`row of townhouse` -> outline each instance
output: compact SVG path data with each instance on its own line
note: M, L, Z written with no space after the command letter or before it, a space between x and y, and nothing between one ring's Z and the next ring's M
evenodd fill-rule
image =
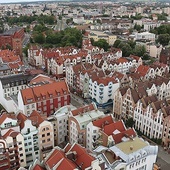
M94 104L89 104L91 105L86 106L70 111L68 119L69 127L69 142L74 145L74 143L80 144L81 146L86 147L87 150L93 151L95 155L100 161L105 162L105 168L112 169L118 169L123 168L127 169L130 168L132 169L145 167L145 169L152 169L153 165L156 160L158 150L157 146L151 146L146 142L142 139L138 137L134 129L132 128L127 129L122 121L115 121L111 115L106 116L101 112L99 112ZM137 143L141 143L138 146ZM124 157L126 154L126 158Z
M165 75L169 72L169 67L165 64L164 64L157 62L153 63L150 67L148 66L142 65L142 61L139 57L130 55L129 59L130 63L126 58L120 58L116 61L128 61L123 63L123 66L121 63L117 66L119 67L120 65L121 69L114 69L116 70L110 69L110 71L106 62L106 61L101 60L97 65L97 59L95 64L78 64L74 66L68 66L66 70L66 78L68 85L70 88L72 92L76 92L81 95L85 98L89 97L99 105L103 106L111 101L116 90L121 86L125 86L129 85L133 87L134 86L134 82L137 82L151 79L156 77L156 75L160 76ZM130 59L134 59L134 63L131 62ZM128 73L128 71L132 71L132 73ZM119 73L122 72L124 73ZM129 74L124 74L127 73Z
M83 63L94 63L98 57L97 53L98 54L101 55L108 60L118 59L118 58L122 57L122 51L118 49L113 49L109 52L104 52L103 49L98 48L91 45L90 40L85 39L83 42L82 49L78 49L74 47L67 49L67 47L45 50L47 49L40 49L40 47L35 46L31 46L28 50L28 60L30 64L36 66L41 67L47 70L48 73L54 75L58 77L62 77L64 76L66 71L66 67L71 65L75 65L82 62Z
M20 167L28 167L36 159L42 160L46 155L54 146L54 142L53 138L54 134L53 130L53 126L50 122L43 119L41 115L37 112L35 111L34 110L28 118L24 114L20 113L16 116L12 116L5 113L0 117L1 118L0 127L0 132L2 137L1 141L5 144L2 149L2 150L6 151L9 157L7 161L8 161L8 168L6 169L17 169ZM2 161L2 158L0 162L1 163L1 167L5 166L6 168L6 163Z
M162 100L164 99L169 100L170 98L170 91L169 93L170 87L170 82L168 78L157 76L157 77L151 80L145 81L141 81L141 80L135 83L130 87L127 86L122 88L118 89L115 93L113 101L113 107L114 117L118 118L122 118L126 119L130 117L133 117L134 109L135 106L139 99L146 96L150 96L155 95L157 99L154 100Z
M18 74L9 76L1 77L0 80L0 93L1 95L0 102L3 106L8 112L13 112L18 113L21 109L24 114L28 115L34 110L41 110L46 116L53 113L56 109L61 107L70 103L70 93L67 85L65 81L65 80L56 82L56 80L42 74L36 75L40 72L36 71L35 72L35 73L22 74Z
M153 64L149 66L145 65L140 65L135 71L135 73L138 73L141 77L141 79L146 80L152 79L156 77L157 75L160 76L166 76L169 72L169 68L167 64L165 64L158 62L157 62L153 63Z
M0 166L9 169L12 167L30 167L30 170L37 164L35 160L39 160L38 166L41 166L43 160L43 167L46 169L56 168L60 166L63 168L67 165L68 158L72 160L74 165L70 167L70 170L76 168L75 166L79 166L84 170L90 168L99 168L104 169L104 162L107 162L107 166L114 166L116 167L123 166L127 168L136 162L136 158L130 161L126 161L122 155L126 153L129 158L133 155L132 152L138 153L141 149L145 151L145 147L152 148L149 144L138 138L133 128L127 129L122 121L115 122L111 115L105 116L104 113L98 110L95 104L92 104L77 108L70 106L65 106L54 113L54 115L50 116L46 119L43 119L43 113L41 112L33 111L30 116L26 116L22 113L17 114L17 120L13 115L9 115L5 113L0 117L0 124L2 140L1 144L2 151L4 152L3 161L0 161ZM123 148L128 146L131 151L130 153L123 149L119 156L114 149L112 151L111 157L114 161L109 164L100 154L101 159L96 158L96 156L92 156L88 163L83 161L88 161L87 151L82 146L91 151L95 149L99 149L104 146L105 150L112 148L117 148L120 144ZM142 158L138 158L138 161L145 157L145 161L135 166L146 166L147 169L151 168L156 159L157 151L157 146L154 146L149 153L142 156ZM64 150L54 146L61 144L67 141L72 145L68 145L64 148L68 147L64 157L58 156L58 150L62 151ZM75 146L78 147L82 151L70 149ZM149 158L153 160L148 165L146 159L150 159ZM82 158L78 161L80 155L84 155L84 159ZM136 147L136 143L141 143L140 147ZM107 156L109 155L105 152L103 152ZM74 161L73 159L75 155L76 159ZM121 163L125 161L125 165ZM62 159L67 159L67 162ZM15 149L15 156L14 154Z
M158 77L150 81L141 82L137 83L136 84L134 88L127 87L119 89L115 94L114 99L113 107L114 117L117 119L122 119L126 120L132 117L135 122L135 128L137 129L147 136L151 138L158 139L162 139L162 144L167 147L169 148L169 141L170 135L168 130L169 128L169 124L167 123L169 120L169 105L167 101L169 100L169 88L170 83L168 78L164 78L158 76Z
M25 89L20 90L18 94L18 106L19 110L22 110L24 114L29 116L31 113L34 110L42 112L46 117L55 112L55 110L63 106L70 104L70 92L66 82L64 81L66 80L57 81L53 81L51 82L47 81L43 81L43 77L36 81L34 83L27 88Z
M29 83L30 83L31 79L35 77L38 74L26 74L28 73L22 74L21 73L19 74L5 76L0 78L0 96L1 94L0 102L7 111L8 112L17 112L18 108L16 100L13 99L13 96L17 96L20 90L27 88Z
M57 169L78 170L78 169L87 170L91 169L104 170L105 168L105 164L103 160L100 160L93 155L87 152L87 151L85 148L78 144L74 144L72 145L68 143L63 149L58 146L53 149L44 160L43 162L39 162L38 160L35 161L33 165L29 167L29 170L38 170L36 169L44 170Z
M115 71L119 72L123 74L125 74L131 70L129 69L136 68L141 65L142 65L142 59L140 57L132 55L129 55L131 56L124 58L126 57L121 57L115 60L116 59L110 60L112 59L108 59L104 57L101 59L97 59L95 63L94 64L98 67L104 70Z
M112 102L112 96L114 92L118 89L119 85L119 81L114 74L109 76L110 75L106 75L106 73L100 69L95 68L95 66L91 64L80 64L73 67L69 67L70 69L71 70L67 69L66 76L67 81L70 88L73 92L76 92L86 98L87 97L89 97L99 105L104 106L106 103L106 105L110 102Z

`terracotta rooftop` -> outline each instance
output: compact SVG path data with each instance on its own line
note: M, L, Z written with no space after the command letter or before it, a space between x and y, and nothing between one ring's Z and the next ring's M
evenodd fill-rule
M119 63L124 64L122 63L127 63L129 61L125 58L122 57L116 60L116 61L119 65Z
M82 170L85 170L86 168L91 166L91 162L95 160L95 158L88 154L85 148L84 148L77 144L74 144L70 150L69 149L69 153L71 151L75 151L77 155L77 159L75 160L76 164L80 166L81 165Z
M117 144L121 142L122 142L123 139L121 139L125 137L131 139L135 137L136 135L136 131L135 133L134 129L130 128L131 129L128 129L122 132L115 134L112 135L113 138L115 142L115 144Z
M136 60L137 61L141 58L139 56L131 55L129 57Z
M94 105L94 104L91 103L91 104L78 108L72 111L71 111L73 116L76 116L82 113L94 110L96 109Z
M17 116L17 118L19 121L20 128L23 129L25 124L23 123L28 119L27 116L22 113L19 113Z
M66 158L65 157L65 153L62 151L58 149L55 149L55 151L54 149L50 155L50 156L45 162L46 166L47 164L49 168L52 169L53 169L53 167L57 164L63 159L68 159ZM68 163L64 162L66 164L60 163L60 166L61 164L64 169L67 165L67 164ZM69 161L69 162L75 169L75 165L70 161L68 160L66 161Z
M144 77L148 72L150 68L149 66L140 65L137 69L137 71L136 71L139 75Z
M0 126L5 120L5 119L9 118L8 117L6 113L3 113L0 117Z
M110 116L107 116L103 118L101 118L92 122L94 126L101 128L103 127L101 126L107 125L113 123L113 119L112 116L108 115Z
M33 167L33 169L31 170L45 170L43 167L37 164Z
M55 80L47 76L40 74L34 78L30 81L29 85L39 84L44 83L42 84L47 84L57 82Z
M33 122L31 123L37 127L41 124L44 120L40 114L36 111L34 110L28 118Z
M39 86L32 87L21 90L21 93L24 105L31 104L29 103L33 103L44 100L44 99L46 100L52 98L54 98L60 96L66 95L70 93L67 85L65 81L57 81L59 82L55 82L48 84L46 84Z
M4 140L5 139L9 136L13 137L13 138L17 136L17 135L20 133L13 130L14 129L10 129L6 132L7 133L3 135Z
M125 131L126 129L126 127L125 127L123 122L122 121L119 121L112 123L108 125L104 126L103 132L109 136L113 134L113 132L117 130L121 132Z
M97 85L102 84L105 86L106 86L111 82L114 84L119 82L114 78L116 77L98 77L97 83L99 84Z

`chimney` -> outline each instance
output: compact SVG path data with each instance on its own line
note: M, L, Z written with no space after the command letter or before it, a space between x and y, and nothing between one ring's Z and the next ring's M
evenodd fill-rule
M77 153L74 151L72 152L70 152L66 153L66 156L69 160L76 161L77 157Z
M133 146L131 144L130 148L131 152L133 150Z

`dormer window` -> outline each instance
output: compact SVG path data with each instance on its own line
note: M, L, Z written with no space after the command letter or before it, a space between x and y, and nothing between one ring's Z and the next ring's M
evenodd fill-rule
M50 98L54 96L52 94L48 95L50 96Z
M27 103L31 103L33 101L32 97L31 99L27 99Z
M57 92L57 95L60 96L60 92Z
M44 94L43 99L45 99L45 95Z

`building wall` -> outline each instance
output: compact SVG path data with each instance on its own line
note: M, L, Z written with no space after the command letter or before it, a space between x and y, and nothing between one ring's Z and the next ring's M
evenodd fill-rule
M54 131L53 126L50 122L46 121L44 121L39 125L38 130L38 140L40 155L40 160L41 160L53 149L54 145Z
M135 127L143 133L151 138L160 139L162 138L163 126L163 115L161 111L159 110L158 112L154 113L153 114L153 109L149 104L146 109L142 107L142 103L138 102L136 108L135 106L134 115Z
M27 119L24 123L24 127L21 131L22 134L24 138L25 151L26 157L26 161L27 167L31 165L34 161L34 160L39 159L39 154L38 137L38 132L36 127L32 125L32 121Z
M87 126L86 129L86 148L90 150L91 151L92 151L96 148L97 144L96 142L98 137L99 137L99 133L97 132L99 132L99 128L94 126L93 125L91 121Z
M16 132L20 132L20 128L18 124L17 120L12 119L10 118L6 118L4 122L0 125L0 129L1 129L0 133L2 136L5 135L8 130L11 129L15 130Z

